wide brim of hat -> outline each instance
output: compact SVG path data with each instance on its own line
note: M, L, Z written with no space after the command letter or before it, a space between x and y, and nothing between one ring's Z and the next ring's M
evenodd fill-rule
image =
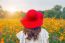
M21 22L25 28L30 28L30 29L34 28L39 27L43 24L43 14L39 12L37 12L37 19L33 21L31 21L27 18L26 17L22 19L24 20L21 20Z
M26 17L23 21L22 19L22 24L23 24L25 28L35 28L41 26L43 24L43 20L38 19L34 21L29 21Z

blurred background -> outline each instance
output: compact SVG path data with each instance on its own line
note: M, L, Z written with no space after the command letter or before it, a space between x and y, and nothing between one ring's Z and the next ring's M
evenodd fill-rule
M26 12L30 9L34 9L38 11L43 13L44 15L44 22L43 20L44 24L43 23L42 28L45 28L49 33L49 37L50 35L49 39L49 43L65 43L65 2L64 4L65 0L0 0L0 43L19 43L19 41L16 36L17 33L23 29L25 28L23 26L20 22L20 20L25 16Z

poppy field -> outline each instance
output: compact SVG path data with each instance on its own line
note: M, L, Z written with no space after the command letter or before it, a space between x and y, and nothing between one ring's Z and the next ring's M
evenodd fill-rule
M16 36L16 32L17 33L23 29L24 29L23 25L20 23L20 19L0 19L0 43L19 43L19 41ZM49 33L49 42L52 43L65 43L65 19L61 19L60 17L60 19L50 18L44 18L44 22L43 23L42 28L46 29Z

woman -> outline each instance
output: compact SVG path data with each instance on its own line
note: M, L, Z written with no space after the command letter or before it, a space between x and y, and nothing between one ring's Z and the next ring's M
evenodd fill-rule
M26 16L21 20L21 24L22 23L24 27L23 31L21 31L15 35L17 36L17 37L20 41L20 43L49 43L48 39L49 37L48 32L43 28L41 28L41 26L43 23L43 17L44 15L42 13L32 9L33 10L29 10L26 14Z

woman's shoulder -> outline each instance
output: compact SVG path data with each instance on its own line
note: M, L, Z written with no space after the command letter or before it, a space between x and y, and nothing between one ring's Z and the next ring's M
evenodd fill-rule
M22 31L21 31L16 34L18 35L23 33L23 31Z
M41 27L41 32L44 33L48 33L48 31L46 29L42 28Z
M23 31L21 31L16 34L16 35L18 39L22 39L23 35L24 35Z

